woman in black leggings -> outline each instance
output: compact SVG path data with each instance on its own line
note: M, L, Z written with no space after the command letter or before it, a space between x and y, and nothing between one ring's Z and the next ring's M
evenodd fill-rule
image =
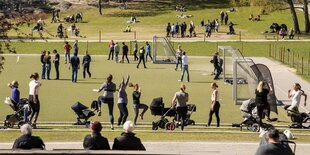
M209 115L209 118L208 122L207 127L211 125L212 117L214 113L215 113L215 114L217 121L217 127L221 126L220 125L220 119L219 115L220 105L219 100L218 89L217 91L218 85L216 83L212 83L211 86L212 91L211 98L212 103L211 101L211 103Z
M142 103L140 103L141 91L141 89L140 89L138 84L133 85L131 82L129 85L130 87L134 87L134 90L132 96L133 94L133 101L134 115L135 113L134 118L134 124L136 125L137 120L139 113L139 109L143 109L143 110L140 115L141 119L143 119L144 113L148 110L148 106Z
M114 102L114 93L116 90L116 85L112 82L113 76L111 74L107 77L107 81L101 85L102 86L98 89L94 89L94 91L99 92L103 90L105 90L104 91L103 95L98 98L99 108L99 115L101 115L101 103L103 102L108 104L109 114L110 119L111 129L114 130L114 118L113 114Z
M33 128L36 128L36 124L39 114L40 110L40 106L39 95L39 88L41 87L41 83L38 81L39 77L39 74L37 73L35 73L30 76L31 80L32 79L29 83L29 103L32 109L31 117L30 118L30 122ZM34 121L32 123L32 120L34 117Z

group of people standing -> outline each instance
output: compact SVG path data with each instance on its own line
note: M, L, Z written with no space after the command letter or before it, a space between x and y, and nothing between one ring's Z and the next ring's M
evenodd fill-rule
M111 42L109 44L109 55L107 60L113 60L113 58L115 59L115 63L124 63L126 57L127 63L130 63L128 57L129 48L128 47L125 43L126 42L122 42L122 58L119 62L119 56L118 56L120 52L120 46L119 48L118 42L114 42L112 39ZM139 49L137 40L135 40L134 45L134 61L138 61L137 67L138 69L142 61L145 69L146 67L146 63L148 59L148 56L153 62L153 58L151 54L151 47L147 40L145 44L145 49L142 45ZM138 56L139 54L139 58Z
M113 113L114 103L114 94L117 90L118 91L118 107L120 114L117 125L119 126L124 124L126 121L129 114L128 115L128 110L127 106L128 102L128 98L126 90L127 87L133 87L133 91L132 95L133 99L133 106L135 114L134 117L134 124L136 124L138 116L139 115L140 115L141 119L143 119L144 113L148 110L148 106L140 102L141 92L141 90L138 84L135 84L129 83L130 76L128 75L125 81L124 77L120 84L118 89L116 88L116 84L111 80L113 80L113 76L111 74L107 77L107 81L102 84L99 89L94 89L95 92L99 92L104 91L103 95L98 98L99 108L99 115L101 115L101 104L104 103L108 105L109 113L111 128L113 131L114 127L114 117ZM143 109L143 111L139 114L139 109Z
M168 37L172 36L170 37L176 37L174 36L178 37L180 34L182 38L185 37L186 37L186 32L188 27L187 26L186 22L184 22L180 24L177 22L174 24L173 22L172 24L169 22L166 27L166 36ZM188 37L195 37L196 35L195 30L195 26L193 21L190 21L189 28L189 33Z
M42 71L41 78L44 79L50 80L50 74L52 62L54 63L55 71L56 75L55 80L59 80L60 76L59 68L60 62L60 56L57 50L55 48L53 51L54 57L52 58L50 54L50 51L42 51L42 53L40 59L42 66ZM78 45L78 41L76 40L73 45L74 52L73 56L71 56L71 52L72 46L66 40L64 47L64 60L66 65L68 61L70 65L69 67L72 71L72 82L76 83L77 81L78 70L80 69L80 60L78 56L79 47ZM83 72L83 78L86 78L86 73L88 74L89 78L91 78L90 67L91 60L91 56L89 55L87 50L86 50L82 60Z

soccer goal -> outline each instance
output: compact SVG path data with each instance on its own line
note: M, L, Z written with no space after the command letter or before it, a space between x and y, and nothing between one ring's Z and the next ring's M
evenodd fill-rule
M153 63L176 63L176 53L171 43L167 38L168 37L162 37L154 36L153 39Z
M246 58L244 58L242 54L239 50L234 48L230 46L219 46L218 49L219 54L221 59L223 59L223 64L222 68L223 70L222 74L225 84L229 84L233 86L232 93L233 103L238 104L242 103L241 102L250 98L254 98L255 96L255 89L258 83L258 79L251 66L255 64L252 59Z

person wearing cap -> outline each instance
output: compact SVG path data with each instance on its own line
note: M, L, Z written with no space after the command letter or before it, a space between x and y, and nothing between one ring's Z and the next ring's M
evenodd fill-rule
M16 139L13 145L12 149L28 149L26 150L33 149L40 149L44 150L45 149L45 145L43 141L40 137L34 136L32 136L32 129L30 125L29 124L24 124L21 128L20 127L22 135L18 138Z
M110 145L109 147L108 139L102 136L100 132L101 132L102 128L102 126L100 122L96 121L91 125L92 133L85 136L83 144L84 149L95 150L110 150Z
M126 121L123 126L124 132L118 137L114 139L114 143L112 149L115 150L146 150L144 146L139 138L135 137L135 135L133 132L135 128L134 125L135 124L131 121Z
M287 145L282 144L279 139L280 139L280 135L278 130L274 129L267 131L266 139L268 143L267 144L263 144L259 146L255 154L256 155L293 155L293 153L290 147Z
M13 105L12 109L13 107L16 111L17 109L17 105L20 101L20 91L18 89L19 84L18 81L14 80L12 82L7 85L12 89L12 94L10 98Z

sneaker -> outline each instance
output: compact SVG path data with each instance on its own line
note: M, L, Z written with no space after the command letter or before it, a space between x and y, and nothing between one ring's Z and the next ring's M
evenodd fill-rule
M141 120L143 120L143 114L140 114Z
M182 80L178 80L178 82L182 82Z

